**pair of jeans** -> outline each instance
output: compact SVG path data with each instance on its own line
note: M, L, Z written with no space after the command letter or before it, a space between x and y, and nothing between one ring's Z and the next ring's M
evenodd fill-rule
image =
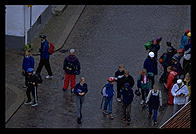
M153 112L153 121L156 122L157 122L157 120L158 108L154 108L151 106L149 106L149 115L152 115L152 110Z
M108 108L108 113L111 114L112 112L112 105L113 97L108 98L110 97L104 97L104 101L105 99L104 104L104 110L107 110L107 106Z
M75 100L76 98L76 106L77 114L77 118L80 118L81 120L82 116L82 105L84 101L85 96L80 96L76 95Z
M131 108L131 104L132 103L128 104L123 103L123 114L126 119L130 119Z
M40 73L42 69L44 65L47 71L49 76L52 76L52 73L50 65L49 58L47 59L40 59L40 60L36 73L40 74Z

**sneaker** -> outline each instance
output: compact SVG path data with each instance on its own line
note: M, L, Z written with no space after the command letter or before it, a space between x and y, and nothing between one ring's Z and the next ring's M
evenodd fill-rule
M34 106L33 107L38 105L38 103L34 103L30 106Z
M32 104L32 102L27 100L24 104L27 105Z
M112 120L114 119L113 115L111 113L109 118Z
M121 99L119 98L116 99L118 100L116 101L121 102Z
M103 112L104 115L108 115L108 113L105 109Z
M153 125L156 126L157 124L156 120Z
M45 78L48 79L52 79L54 77L52 76L47 75Z
M144 100L143 99L140 103L142 106L144 104Z

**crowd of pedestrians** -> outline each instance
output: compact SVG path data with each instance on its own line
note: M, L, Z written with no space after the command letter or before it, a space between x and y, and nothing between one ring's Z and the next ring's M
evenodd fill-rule
M167 91L169 96L168 103L170 105L174 105L173 114L177 111L187 102L191 99L191 32L188 30L186 30L181 39L181 43L178 49L173 46L171 42L166 42L167 51L158 58L158 53L162 39L162 36L152 41L149 47L145 49L148 50L148 54L139 73L137 80L137 91L136 95L139 96L138 91L141 92L141 100L140 104L148 107L149 115L150 120L153 112L153 121L155 126L157 124L157 120L158 110L162 105L162 96L160 88L155 80L158 74L158 62L163 66L163 71L159 81L164 87ZM131 108L132 102L134 98L134 92L133 87L135 83L134 79L122 63L118 68L118 69L113 76L107 78L107 83L103 87L101 93L103 97L104 106L103 111L104 116L109 115L109 119L114 119L112 112L112 105L114 96L116 96L117 102L122 103L122 108L123 114L122 120L127 122L127 124L130 124L131 118ZM40 83L39 79L41 79L41 71L44 65L48 73L48 75L44 78L48 79L52 79L53 75L52 70L50 64L50 57L51 53L49 53L50 45L46 38L46 35L42 34L40 36L41 41L41 45L39 50L40 54L40 61L36 71L34 69L34 59L31 55L31 50L29 49L26 50L24 55L22 67L23 73L25 77L25 83L24 88L27 88L26 92L27 98L24 104L32 104L32 106L38 106L38 101L37 88ZM61 90L66 91L71 84L71 92L75 97L77 116L77 123L80 124L82 123L82 107L86 94L88 91L87 84L85 81L85 77L80 77L80 82L76 84L76 75L80 75L80 69L81 69L79 60L75 54L75 49L70 49L69 54L64 60L63 67L64 75L65 73L64 84ZM34 99L32 103L30 93L31 93ZM114 85L115 81L117 89L115 91ZM183 66L181 66L181 59L182 60Z

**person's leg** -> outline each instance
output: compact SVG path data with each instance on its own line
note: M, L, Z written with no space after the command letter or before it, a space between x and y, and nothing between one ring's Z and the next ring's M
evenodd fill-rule
M142 89L141 88L142 100L145 101L145 91L146 90Z
M82 118L82 107L84 100L85 96L81 96L80 103L80 118Z
M153 111L153 121L156 122L157 122L157 117L158 109L153 109L154 113Z
M109 102L107 97L104 97L104 109L103 109L106 114L108 104Z
M25 85L27 88L28 83L27 82L27 76L28 74L25 70L24 76L25 74Z
M122 107L123 109L123 120L126 120L126 104L124 102Z
M173 96L171 92L171 89L169 89L169 95L168 104L173 105Z
M65 76L63 89L66 90L68 88L69 84L70 74L67 74L66 72Z
M152 115L152 106L150 105L148 106L149 110L149 114L148 118L150 119Z
M70 75L71 83L71 90L73 91L74 88L76 83L76 75Z
M127 109L127 118L129 122L131 118L130 119L131 109L131 104L132 103L128 104Z
M41 59L40 60L38 67L36 71L37 74L41 74L40 73L44 65L44 61L45 60Z
M121 87L119 83L117 83L117 98L121 98L120 93L120 89Z
M45 59L45 64L44 64L49 76L52 76L52 73L50 65L49 58L47 59Z
M32 90L30 91L32 91L32 95L34 99L34 103L38 103L37 91L37 87L35 85Z
M76 108L77 118L80 118L80 96L75 95L77 96L75 98L76 104Z
M27 98L27 102L31 102L31 98L30 93L31 91L29 87L28 86L26 92Z
M173 109L173 113L174 115L177 111L177 109L178 105L176 104L175 103Z
M111 114L112 114L112 103L113 99L112 97L109 101L109 108L108 113Z

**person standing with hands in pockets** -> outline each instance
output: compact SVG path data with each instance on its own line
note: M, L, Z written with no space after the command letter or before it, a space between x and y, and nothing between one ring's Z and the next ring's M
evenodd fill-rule
M84 101L85 95L88 91L87 86L86 82L85 84L85 79L86 78L82 77L81 76L80 81L78 84L77 83L74 89L74 91L73 91L76 96L75 98L76 100L77 114L77 123L80 124L81 124L82 114L82 105Z

